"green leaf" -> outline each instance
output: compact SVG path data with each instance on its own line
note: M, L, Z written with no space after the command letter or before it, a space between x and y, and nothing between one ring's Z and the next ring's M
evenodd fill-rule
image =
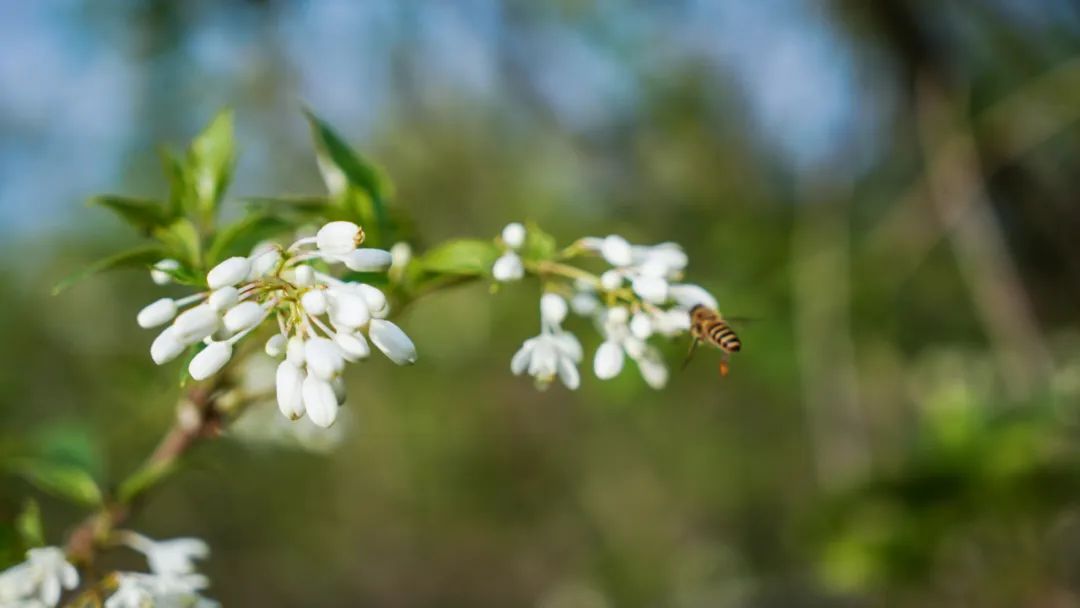
M521 254L525 259L534 260L548 260L555 256L557 247L555 238L534 223L529 222L527 226L526 239L524 244L521 249Z
M263 213L254 213L234 222L217 233L208 250L207 255L208 266L212 266L224 259L233 255L248 255L254 246L259 242L286 230L290 224L278 217Z
M15 522L15 529L23 546L27 548L45 546L45 540L43 526L41 519L40 509L37 502L32 499L27 499L21 512L16 517Z
M169 258L173 258L192 269L202 269L202 263L201 240L197 229L190 219L182 218L165 227L155 230L154 235L164 246Z
M290 214L294 213L306 216L319 216L329 212L329 201L326 197L310 196L278 197L269 197L259 196L257 197L248 197L241 200L254 210L282 214Z
M88 205L104 207L113 211L131 226L143 233L149 235L154 228L166 225L171 221L168 211L161 203L151 200L109 195L93 197L88 201Z
M460 239L447 242L426 253L421 260L421 264L425 271L447 274L472 275L487 274L500 254L499 248L492 241L472 239Z
M168 203L169 215L174 218L179 217L185 209L197 207L191 185L191 181L184 163L174 150L167 148L160 148L159 153L160 159L169 184L169 198Z
M191 184L194 190L198 216L207 223L211 221L230 180L235 160L233 114L231 110L222 110L192 142L188 155Z
M386 185L378 169L371 163L353 150L329 126L310 111L305 109L304 113L309 122L316 148L320 171L334 202L353 211L369 233L375 232L375 243L384 243L388 238L388 216L386 208ZM375 230L371 230L373 223Z
M139 247L127 250L99 260L80 271L64 279L53 288L52 293L56 295L62 292L74 284L87 277L102 272L124 268L146 268L163 258L167 257L161 247L155 245Z
M24 458L10 461L7 466L11 472L22 477L41 490L67 500L91 507L100 505L102 501L102 494L97 484L88 472L74 465L51 462L39 459Z

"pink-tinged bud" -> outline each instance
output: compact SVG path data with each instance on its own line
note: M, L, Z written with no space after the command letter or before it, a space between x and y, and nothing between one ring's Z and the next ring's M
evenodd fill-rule
M227 342L213 342L197 354L190 362L188 370L192 377L198 381L205 380L222 369L232 356L232 346Z
M319 337L313 337L306 342L304 352L306 365L309 372L325 380L331 379L339 374L343 370L344 362L341 352L336 344L327 338Z
M392 262L391 252L380 249L370 248L361 248L353 251L343 257L344 264L351 270L358 272L384 272L389 268Z
M248 258L239 256L226 259L213 268L207 275L207 282L211 290L215 290L230 285L235 285L246 279L250 271L250 261Z
M364 235L360 227L351 222L343 221L334 221L323 226L316 235L316 244L320 251L331 255L344 256L353 251L363 241Z
M321 316L327 312L328 304L328 300L324 291L317 289L306 291L301 298L301 304L306 312L315 316Z
M262 305L255 302L248 301L239 303L228 311L224 317L224 325L227 331L233 333L237 333L250 328L258 324L265 317L265 310Z
M174 322L173 326L176 330L176 338L186 344L193 344L211 335L218 329L220 322L218 314L205 304L201 304L181 313Z
M169 298L162 298L143 308L137 315L137 322L140 327L145 328L150 328L162 325L173 319L177 313L177 307L175 301Z
M337 416L339 405L332 385L327 381L319 378L309 373L302 383L302 395L304 407L311 421L318 426L326 428L332 425Z
M187 345L178 340L176 336L176 332L175 327L171 326L163 330L153 342L150 349L152 359L157 365L161 365L176 358L186 349Z
M207 303L212 309L218 312L222 312L234 306L239 300L239 291L236 287L229 285L216 290L209 297Z
M367 303L361 295L355 293L338 290L334 292L330 309L330 317L335 326L350 329L360 328L367 324L371 317Z
M362 335L342 332L338 332L335 336L334 340L345 359L352 363L368 357L370 354L370 348L366 340Z
M288 361L283 361L278 367L276 373L276 393L278 406L282 414L291 420L296 420L304 416L304 407L302 395L303 372L299 367Z
M399 365L413 364L417 359L417 352L415 346L409 337L396 325L389 321L381 319L373 319L370 323L368 333L371 340L383 353L395 363Z

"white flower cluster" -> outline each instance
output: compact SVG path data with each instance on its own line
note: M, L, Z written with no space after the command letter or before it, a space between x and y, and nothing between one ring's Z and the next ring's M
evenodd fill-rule
M105 608L141 608L167 606L172 607L212 608L220 605L215 601L202 597L199 592L208 587L209 581L205 576L196 572L194 561L208 556L210 550L204 541L193 538L181 538L163 541L155 541L139 534L127 531L122 533L122 542L145 555L151 573L131 572L120 572L116 574L117 587L104 604Z
M202 341L206 346L192 358L187 370L195 380L203 380L220 371L231 358L234 345L270 317L275 316L279 331L265 344L268 355L285 358L277 368L276 394L281 413L294 420L306 415L321 428L332 425L345 395L341 375L345 363L363 360L371 354L368 339L391 360L400 365L416 362L415 345L397 325L385 319L390 311L386 296L374 286L357 282L346 282L318 270L313 263L342 264L357 272L384 272L391 266L392 253L379 249L358 248L365 235L360 227L350 222L336 221L322 226L314 237L301 238L286 249L276 245L261 245L248 257L232 257L215 266L206 276L209 290L180 299L162 298L145 307L136 317L140 327L149 328L171 323L150 346L152 359L159 365L176 358L189 347ZM151 272L155 281L167 280L174 267L165 260Z
M68 562L63 551L56 547L42 547L28 550L26 560L0 573L0 607L29 608L52 607L58 604L63 589L73 590L79 583L78 573L74 566Z
M514 374L529 373L540 386L546 386L557 376L568 388L575 389L579 383L577 365L582 359L582 349L577 337L561 328L569 308L578 315L592 319L603 339L593 359L594 374L601 379L615 378L622 370L627 356L636 363L645 382L653 388L663 388L670 374L657 348L647 342L652 336L676 337L690 330L690 309L699 304L716 309L716 299L700 286L681 282L689 258L675 242L649 246L633 245L619 235L603 237L585 237L569 249L600 256L611 267L597 276L585 270L559 263L541 270L550 290L541 297L541 334L526 341L510 362ZM496 281L520 280L525 270L516 250L525 240L525 227L514 222L504 229L501 240L509 248L495 263L492 272ZM563 291L570 301L558 294L553 291ZM564 284L554 283L559 278L565 279Z

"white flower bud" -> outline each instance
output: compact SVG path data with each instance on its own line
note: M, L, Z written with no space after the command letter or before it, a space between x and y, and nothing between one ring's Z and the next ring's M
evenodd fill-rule
M606 341L601 344L596 353L594 359L594 372L597 377L601 379L610 379L615 377L621 372L624 362L624 354L622 349L619 344L611 341Z
M302 383L302 396L304 407L311 421L318 426L326 428L332 425L336 418L339 406L334 390L331 384L325 380L319 378L309 373Z
M303 338L298 336L294 336L289 339L287 347L287 360L295 366L299 367L304 365L305 361L305 344Z
M685 332L689 330L691 325L690 317L688 311L684 309L673 308L658 315L654 318L655 330L660 333L666 336L674 336Z
M417 352L415 346L409 337L396 325L389 321L381 319L372 319L368 331L371 340L385 355L398 365L413 364L417 359Z
M540 304L541 314L541 318L545 323L553 325L560 325L566 316L568 311L568 306L566 301L563 297L553 293L545 293L541 298Z
M201 304L185 311L178 316L174 322L173 326L176 330L175 336L177 340L189 345L199 341L213 334L220 325L220 319L215 311L205 304Z
M624 280L622 273L616 270L608 270L601 275L600 279L601 287L607 291L612 291L621 287Z
M320 251L333 255L341 256L351 253L363 240L363 231L355 223L344 221L335 221L325 224L316 235L316 244Z
M154 283L158 285L165 285L171 283L173 279L170 272L180 269L180 263L176 260L167 258L159 261L153 267L150 272L151 278Z
M145 328L150 328L159 326L168 322L176 316L177 312L177 307L175 301L170 298L162 298L143 308L137 315L137 322L140 327Z
M338 332L335 336L334 340L345 359L351 362L355 362L368 357L370 354L370 348L365 338L360 334L355 334L342 332Z
M623 325L627 323L629 319L629 312L627 308L622 306L616 306L608 309L605 318L605 322L616 325Z
M250 328L258 324L264 317L266 312L262 305L251 301L246 301L240 303L228 310L224 317L224 326L226 330L232 333L237 333Z
M333 341L322 337L313 337L305 343L304 355L307 368L309 372L325 380L329 380L337 375L343 370L344 362L341 351Z
M361 328L368 323L371 317L367 303L360 294L337 290L333 290L330 311L330 317L335 326L351 329Z
M598 299L590 293L579 293L574 294L570 302L570 307L577 315L584 316L589 316L595 313L600 308L600 303Z
M526 236L526 229L521 223L516 222L506 225L502 232L502 239L505 244L512 249L518 249L523 246Z
M632 285L634 292L648 302L657 303L662 303L667 300L668 294L668 284L666 280L660 277L650 276L639 276L633 279Z
M644 256L647 260L660 262L671 271L676 271L684 269L688 263L688 257L681 247L675 243L668 242L656 245L647 249Z
M270 337L265 344L265 351L267 355L277 358L286 352L287 346L287 338L282 334L278 333Z
M568 359L564 358L559 358L557 365L557 370L559 378L564 385L571 390L576 390L580 384L580 373L574 363Z
M298 287L309 287L314 284L315 280L314 270L309 265L300 265L295 268L293 272L293 283Z
M670 286L670 297L681 307L688 309L696 305L700 304L715 310L718 306L716 299L708 292L700 286L692 284L678 284Z
M601 247L601 253L605 260L614 266L625 266L630 265L633 261L632 247L626 239L617 235L610 235L605 238Z
M250 271L251 265L249 258L236 256L226 259L213 268L207 275L207 282L211 290L215 290L228 285L235 285L246 279Z
M389 268L392 262L392 255L389 251L373 248L361 248L353 251L343 257L344 264L351 270L358 272L384 272Z
M670 269L663 261L655 259L647 259L640 267L640 272L643 276L665 278L668 274Z
M355 291L363 298L374 317L375 311L381 311L388 310L388 303L385 294L377 288L367 284L359 283L355 285Z
M665 386L668 380L669 374L668 369L659 355L655 350L650 350L642 357L637 360L639 370L644 380L651 388L659 390Z
M411 260L412 256L412 249L409 243L403 241L394 244L390 249L390 253L392 258L391 269L392 272L402 272Z
M310 314L316 316L320 316L326 313L328 306L328 300L324 291L320 289L315 289L305 292L301 298L301 304L305 311Z
M632 317L629 324L630 332L637 338L643 340L647 339L653 334L653 322L649 315L642 312L637 312Z
M212 292L206 303L215 311L220 312L227 310L238 302L239 298L239 290L235 287L230 285L221 288Z
M232 355L232 345L227 342L213 342L197 354L190 362L188 370L193 379L200 381L208 378L219 371L228 362Z
M284 361L278 365L276 373L276 393L279 409L283 415L291 420L296 420L304 416L304 407L302 393L303 373L299 367L288 361Z
M521 279L524 275L524 268L521 258L516 254L512 252L507 252L498 258L495 262L492 268L492 275L497 281L504 282L515 281Z
M176 358L186 349L187 345L177 339L175 327L171 326L164 329L155 339L151 344L150 351L152 359L157 365L161 365Z
M281 253L276 247L253 254L251 260L251 268L248 275L248 280L255 280L263 277L269 274L275 270L281 261Z

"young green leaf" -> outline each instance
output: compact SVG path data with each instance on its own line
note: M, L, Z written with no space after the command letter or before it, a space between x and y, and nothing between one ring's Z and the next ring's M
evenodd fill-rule
M28 548L44 546L45 540L40 511L37 501L32 499L27 499L21 512L16 517L15 522L15 529L23 546Z
M211 267L222 260L233 255L248 255L254 246L259 242L284 231L289 227L289 223L278 217L263 213L253 213L233 223L219 231L215 236L207 252L207 265Z
M183 161L174 150L163 146L159 151L160 160L169 184L168 215L173 218L179 217L186 209L195 209L197 206L187 169Z
M555 255L557 247L555 238L531 221L527 227L526 238L525 242L521 250L522 257L531 260L546 260L550 259Z
M9 471L23 478L41 490L72 502L92 507L100 505L102 501L102 493L93 478L84 470L73 465L51 462L44 460L28 458L21 458L9 462L7 466Z
M188 219L182 218L165 227L159 228L154 231L154 235L163 245L168 257L179 260L183 264L194 269L202 269L202 260L201 239L195 225Z
M447 242L428 252L421 260L421 265L427 272L462 275L479 275L488 273L500 253L499 249L492 241L472 239L460 239Z
M88 205L104 207L113 211L122 219L133 227L146 235L150 234L154 228L166 225L171 221L168 211L161 203L151 200L109 195L93 197L88 201Z
M231 110L222 110L192 142L188 156L190 175L197 205L196 215L207 224L211 223L218 206L230 180L235 160L233 114Z
M102 272L124 268L146 268L167 256L162 248L156 245L148 245L127 250L99 260L80 271L66 278L53 287L52 294L57 295L86 277Z

